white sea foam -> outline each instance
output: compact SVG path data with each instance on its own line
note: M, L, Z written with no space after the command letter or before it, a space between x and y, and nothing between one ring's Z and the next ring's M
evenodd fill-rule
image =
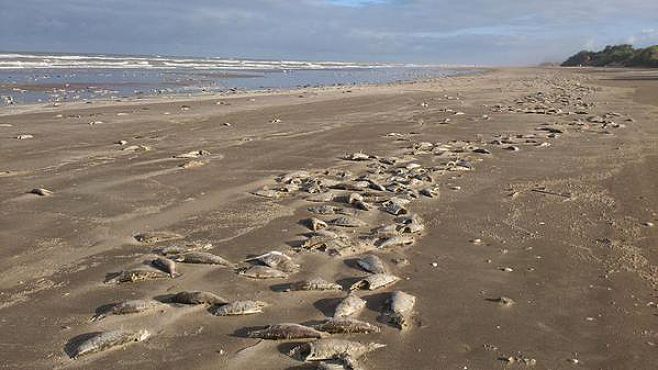
M189 58L152 56L147 57L137 56L80 55L46 55L11 53L0 54L0 69L112 69L116 68L125 69L192 69L223 70L281 70L310 69L314 70L331 69L376 68L383 68L401 65L333 62L316 62L281 60L226 59L222 58Z

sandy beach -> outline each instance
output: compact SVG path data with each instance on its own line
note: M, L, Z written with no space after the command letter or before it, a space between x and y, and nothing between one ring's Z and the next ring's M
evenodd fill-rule
M321 334L327 338L386 345L354 358L361 369L654 369L658 360L658 215L658 72L638 69L502 68L466 76L440 78L424 82L182 99L19 106L0 109L0 306L0 369L315 369L320 363L290 356L290 350L316 339L273 340L254 337L253 330L280 323L315 325L332 316L351 288L366 306L352 317L380 328L367 334ZM133 334L145 329L150 335L98 353L83 355L80 345L95 334L117 330ZM364 255L375 255L393 280L379 287L358 282L373 276L362 268ZM219 316L215 311L229 302L262 301L268 305L249 315ZM218 304L184 304L171 297L182 291L209 291L226 301ZM112 314L112 306L127 300L146 300L155 306L138 313ZM253 268L269 262L248 259L272 251L282 252L290 268ZM390 313L392 292L412 294L416 301L407 312ZM311 289L318 278L342 289ZM204 264L192 259L213 256L223 257Z

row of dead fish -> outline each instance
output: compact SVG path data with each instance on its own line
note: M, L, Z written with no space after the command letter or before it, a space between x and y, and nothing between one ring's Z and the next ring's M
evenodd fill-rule
M299 249L324 252L335 257L360 256L356 261L357 266L370 274L356 281L348 289L352 291L337 306L333 317L320 324L301 330L298 325L277 324L251 332L251 336L269 339L281 337L287 339L299 332L325 340L323 332L329 329L331 333L379 332L376 326L353 319L366 305L365 301L353 292L364 289L369 290L387 289L397 283L401 279L392 274L384 261L371 251L385 251L390 248L412 246L425 229L424 220L409 211L409 203L422 197L433 198L439 197L439 190L435 183L434 176L455 171L466 171L473 170L481 155L492 154L481 145L457 141L446 144L422 143L410 143L406 157L381 157L361 152L345 155L345 160L367 164L367 175L356 176L347 170L329 170L320 172L298 171L281 176L275 180L279 185L274 188L263 188L254 194L275 200L309 192L305 200L320 204L309 207L307 211L314 215L300 222L310 229ZM405 330L412 325L416 297L405 292L395 290L387 299L379 320ZM289 290L343 290L339 285L319 278L292 284ZM393 218L391 223L373 227L361 220L360 215L372 215L373 210ZM417 163L413 157L426 154L446 158L444 165L431 168ZM320 368L350 368L350 364L340 360L338 364L327 364ZM292 352L309 351L309 344L296 349ZM287 328L295 329L288 333Z
M318 340L293 349L292 354L305 353L301 358L307 360L331 359L339 363L325 363L319 368L352 368L361 348L384 345L370 343L366 345L354 342L326 338L326 332L333 334L379 333L379 327L355 318L366 306L366 302L354 292L361 290L376 290L389 288L400 280L379 256L368 252L386 250L390 248L412 246L425 229L424 221L408 209L410 202L421 197L436 198L439 192L428 169L412 161L392 157L384 158L361 153L354 153L343 158L350 161L371 162L365 175L356 177L350 171L328 170L320 174L307 171L298 171L281 176L275 180L282 186L277 189L262 189L254 194L274 199L290 196L305 192L311 194L306 200L313 203L322 203L307 209L313 216L299 222L310 230L300 245L301 250L320 251L335 257L360 256L356 261L358 267L370 274L349 285L349 294L337 305L334 316L321 323L305 327L298 324L276 324L250 332L249 336L266 339L299 339L304 336ZM386 300L379 320L402 330L412 326L416 297L403 291L393 291ZM291 284L287 291L335 291L344 290L341 285L317 278ZM372 227L368 222L361 220L360 215L375 211L392 218L392 223ZM348 346L349 350L321 358L314 357L315 345L329 344L332 350L341 346ZM450 171L457 167L469 170L474 167L466 160L459 158L434 171ZM396 183L386 186L382 180L386 175ZM442 154L451 150L460 151L448 145ZM418 145L413 150L422 148Z
M491 108L491 112L504 113L514 113L537 114L561 116L572 116L585 117L584 119L578 118L564 122L557 121L553 125L566 125L574 127L580 130L591 130L595 128L601 129L600 133L607 134L612 134L609 129L625 128L626 123L633 123L634 119L617 112L608 112L602 115L591 115L595 103L586 101L587 97L596 91L596 89L584 86L577 82L565 80L551 92L538 92L521 98L508 105L498 104Z

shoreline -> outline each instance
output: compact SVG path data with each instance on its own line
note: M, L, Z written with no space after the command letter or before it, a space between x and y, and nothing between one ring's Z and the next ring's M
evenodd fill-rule
M75 108L79 105L86 105L93 104L97 106L104 104L110 105L116 103L153 103L171 101L188 101L217 99L236 96L243 96L254 97L272 94L292 94L304 92L312 93L316 93L324 91L345 90L383 86L411 84L427 82L442 78L479 75L496 69L494 68L450 67L450 69L472 71L472 73L467 73L451 76L424 78L411 81L398 81L379 83L363 83L351 85L341 85L337 86L333 85L306 87L297 87L290 89L262 89L227 91L220 92L174 93L158 95L156 94L147 94L140 98L134 97L111 99L98 98L82 101L72 101L40 103L23 103L12 105L4 105L0 106L0 116L6 115L6 111L17 111L22 112L16 108L24 108L28 110L39 108L45 109L51 107L55 104L59 107L65 108L68 106Z

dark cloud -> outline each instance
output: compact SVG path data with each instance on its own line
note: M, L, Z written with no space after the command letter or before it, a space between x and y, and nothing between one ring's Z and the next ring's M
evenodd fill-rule
M219 0L13 0L6 0L0 13L0 49L8 50L216 56L299 59L433 63L504 64L525 64L560 59L584 47L599 47L609 43L632 42L644 45L658 42L658 1L636 0L554 0L550 1L530 0L460 0L251 0L247 1Z

